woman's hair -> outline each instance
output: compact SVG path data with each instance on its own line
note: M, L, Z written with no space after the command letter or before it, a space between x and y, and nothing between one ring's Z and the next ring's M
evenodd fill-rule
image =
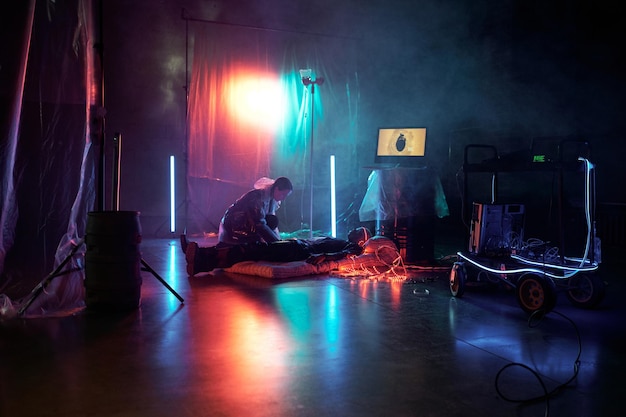
M291 182L288 178L284 177L278 177L275 181L272 187L272 188L280 190L286 190L293 191L293 186Z

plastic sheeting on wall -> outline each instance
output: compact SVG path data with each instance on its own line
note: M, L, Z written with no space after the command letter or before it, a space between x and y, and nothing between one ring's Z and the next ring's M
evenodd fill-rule
M0 317L56 315L84 307L84 294L82 262L82 240L88 211L94 208L95 171L91 140L102 134L103 124L95 117L101 105L100 73L93 34L95 30L92 0L57 2L31 0L27 5L2 12L7 24L2 30L11 31L16 27L22 28L21 37L3 36L3 42L9 46L4 50L15 58L2 60L16 65L6 71L14 77L2 80L2 104L9 108L6 132L2 132L0 154L3 169L1 173L2 210L0 220Z

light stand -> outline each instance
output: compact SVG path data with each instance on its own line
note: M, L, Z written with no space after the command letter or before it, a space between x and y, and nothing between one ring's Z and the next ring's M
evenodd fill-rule
M114 216L116 213L123 214L119 209L119 192L121 173L121 133L115 133L115 142L116 146L113 172L113 188L112 192L113 200L113 211L107 213ZM141 257L140 261L142 266L141 270L149 272L162 284L182 303L184 303L184 299Z
M311 128L310 141L309 172L309 190L310 196L309 221L309 238L312 239L313 235L313 167L314 141L314 132L315 90L315 85L321 85L325 82L323 77L313 78L311 69L303 69L299 71L303 85L306 87L310 86L311 96Z

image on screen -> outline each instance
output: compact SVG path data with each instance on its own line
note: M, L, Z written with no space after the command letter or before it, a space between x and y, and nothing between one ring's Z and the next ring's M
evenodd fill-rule
M419 157L425 155L426 128L381 128L378 132L377 152L376 157Z

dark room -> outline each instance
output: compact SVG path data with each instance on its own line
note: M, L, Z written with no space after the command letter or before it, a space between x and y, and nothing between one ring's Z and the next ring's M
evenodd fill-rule
M606 0L385 0L26 0L5 5L0 22L0 105L2 109L0 170L0 416L66 417L209 416L624 417L622 377L626 371L626 307L623 301L626 236L626 171L619 160L626 151L626 23L618 3Z

